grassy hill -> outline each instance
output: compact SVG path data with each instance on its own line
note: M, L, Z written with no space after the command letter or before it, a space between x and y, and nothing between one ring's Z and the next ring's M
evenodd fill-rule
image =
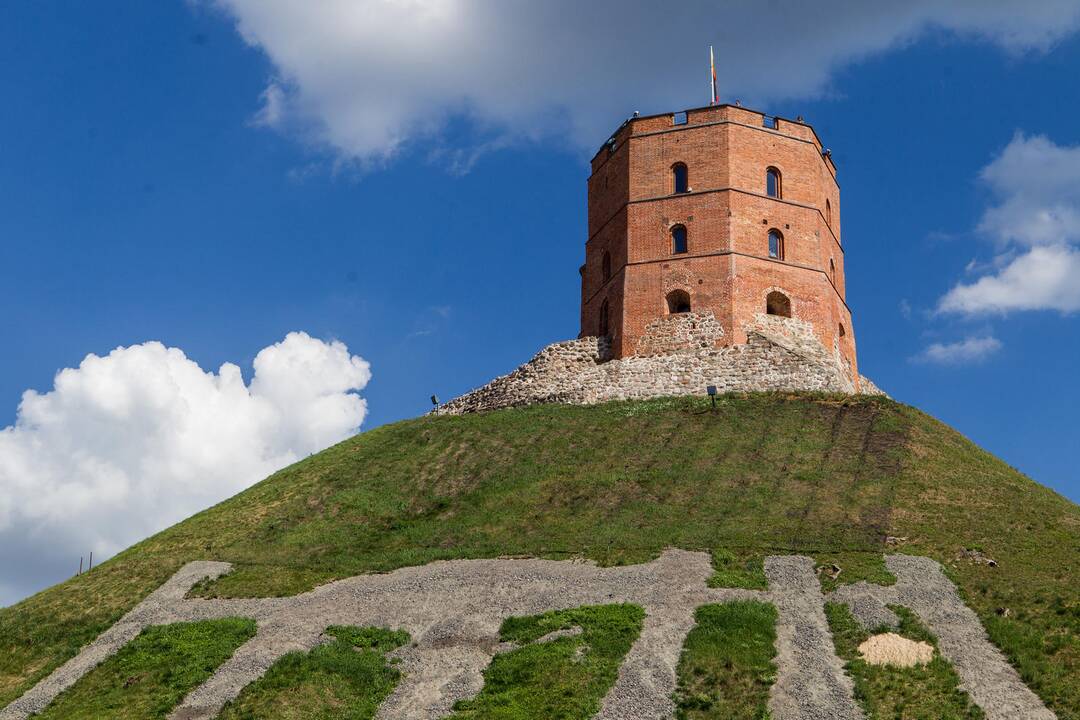
M844 568L836 582L889 581L880 554L897 551L931 556L942 563L990 634L1032 689L1063 719L1080 716L1080 507L1040 486L918 410L880 398L764 394L723 397L714 412L703 399L669 399L585 407L541 406L460 417L425 417L374 429L283 470L254 487L123 552L94 570L0 611L0 707L11 701L103 630L185 563L199 558L233 562L236 572L195 589L198 595L230 597L293 595L330 580L442 559L527 555L560 559L583 556L608 565L652 560L666 546L712 551L719 585L761 586L761 559L768 554L804 554ZM706 717L710 701L700 698L680 704L684 717ZM706 649L683 664L709 665L708 640L704 635L694 645ZM770 652L754 659L758 679L768 674ZM996 560L996 568L970 559L973 550ZM383 686L393 678L373 668ZM300 684L314 676L297 669ZM886 546L886 537L905 539Z

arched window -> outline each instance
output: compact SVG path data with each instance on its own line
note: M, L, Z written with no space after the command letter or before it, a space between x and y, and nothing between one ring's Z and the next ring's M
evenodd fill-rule
M768 294L766 300L766 310L767 314L791 318L791 308L790 299L785 295L778 291L773 291Z
M826 198L825 205L825 217L827 225L831 226L832 221L831 210L831 205L830 201Z
M668 310L670 314L687 313L691 311L690 296L685 290L674 290L667 295L667 300Z
M782 234L779 230L771 229L768 235L768 252L770 258L784 260L784 239Z
M673 192L677 194L681 193L685 193L689 191L688 176L688 170L686 165L682 163L677 163L672 166L673 188Z
M688 252L687 231L684 225L677 225L671 228L672 251L675 255Z
M844 326L841 322L841 324L839 324L839 337L845 337L846 333L846 331Z
M611 276L611 258L609 252L605 251L602 257L602 278L603 282L607 282Z
M598 329L598 335L602 337L608 336L609 332L609 305L606 299L602 303L600 309Z
M829 259L830 276L835 284L835 263L833 258Z
M766 171L766 191L768 196L776 198L782 198L782 194L781 175L778 169L774 167L769 167Z

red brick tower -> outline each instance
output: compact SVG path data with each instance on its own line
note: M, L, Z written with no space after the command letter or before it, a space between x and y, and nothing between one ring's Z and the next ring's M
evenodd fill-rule
M679 345L718 346L747 342L747 327L764 322L803 328L809 327L825 349L838 353L858 385L856 351L850 311L845 301L844 256L840 238L840 206L835 164L809 124L771 117L738 106L718 105L671 114L630 118L594 156L588 186L588 237L582 275L581 336L609 336L613 358L677 350Z

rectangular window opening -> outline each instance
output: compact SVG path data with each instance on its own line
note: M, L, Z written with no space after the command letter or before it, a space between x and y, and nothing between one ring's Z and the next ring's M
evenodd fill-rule
M679 226L672 230L672 245L674 254L683 254L688 251L687 234L685 227Z
M681 112L677 112L673 114L673 125L682 125L687 124L688 120L687 112L683 111Z

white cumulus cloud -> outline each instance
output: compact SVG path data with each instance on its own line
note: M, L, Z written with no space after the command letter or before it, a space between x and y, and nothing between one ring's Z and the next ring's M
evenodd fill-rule
M59 371L52 390L43 394L31 390L24 393L15 424L0 431L0 560L5 568L5 585L0 588L0 606L74 572L80 556L93 550L97 561L138 540L238 492L280 468L356 433L366 414L366 402L357 394L371 379L369 364L340 342L324 342L302 333L290 333L283 341L260 350L254 361L254 376L246 385L238 366L226 362L216 373L204 371L179 349L152 342L117 349L103 357L88 355L78 367Z
M1018 132L1003 152L980 172L980 178L993 193L997 203L985 212L977 228L1001 244L1049 245L1080 241L1080 146L1061 146L1042 135L1028 136Z
M1000 350L1002 346L1002 342L991 336L984 337L970 337L960 341L949 343L932 343L913 359L918 362L941 364L953 364L977 362Z
M1046 50L1080 25L1080 0L1046 0L1028 4L979 0L893 2L858 0L731 2L685 0L677 4L620 0L517 2L483 0L207 0L227 12L248 44L263 50L276 68L257 120L285 129L300 129L308 140L348 160L385 160L409 142L439 135L454 119L465 119L477 134L473 148L500 147L509 140L561 137L576 147L597 147L629 111L663 112L707 101L707 46L716 45L721 94L755 104L783 98L811 97L827 91L833 71L851 62L910 42L932 29L970 40L992 42L1012 53Z
M1052 309L1064 312L1080 311L1080 251L1072 247L1055 245L1035 247L1013 259L997 273L984 276L971 283L956 285L939 302L939 311L972 315L983 313L1006 313L1011 311Z
M1080 309L1080 146L1060 146L1045 137L1017 134L1001 154L980 172L980 178L993 193L994 203L982 214L977 230L992 241L998 254L989 265L990 271L973 281L958 283L941 298L938 305L939 312L972 315L1027 310L1054 310L1069 313ZM986 266L973 261L970 266L976 269Z

